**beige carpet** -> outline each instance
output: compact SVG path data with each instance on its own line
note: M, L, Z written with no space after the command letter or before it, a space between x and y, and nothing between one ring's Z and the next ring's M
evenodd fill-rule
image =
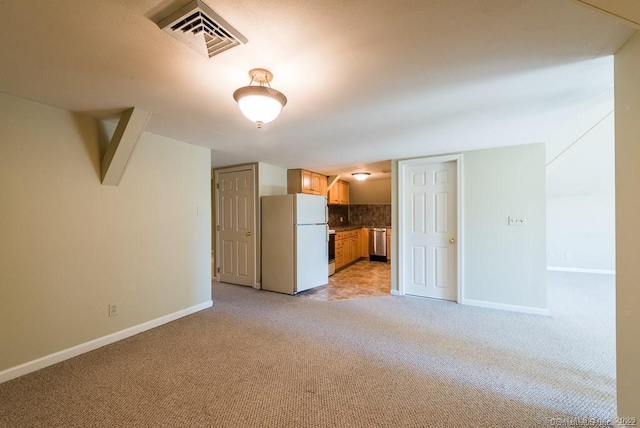
M217 283L213 284L214 307L153 330L18 379L0 385L0 427L470 427L529 427L550 426L553 418L610 418L615 412L613 282L608 279L581 279L579 293L567 276L549 274L553 283L554 317L533 316L470 307L418 298L387 296L344 301L323 302Z

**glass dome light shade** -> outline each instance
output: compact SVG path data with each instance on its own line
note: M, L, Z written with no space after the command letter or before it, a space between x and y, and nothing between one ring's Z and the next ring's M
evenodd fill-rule
M366 180L370 175L370 173L364 172L356 172L358 173L353 173L352 175L356 180L361 181Z
M272 122L280 113L287 101L286 97L280 92L272 88L263 86L245 86L236 90L233 95L242 113L251 121L259 124Z

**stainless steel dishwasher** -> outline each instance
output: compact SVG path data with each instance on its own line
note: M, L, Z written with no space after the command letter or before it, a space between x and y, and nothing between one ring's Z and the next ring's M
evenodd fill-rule
M387 232L386 228L371 228L369 234L369 253L370 261L380 261L387 262Z

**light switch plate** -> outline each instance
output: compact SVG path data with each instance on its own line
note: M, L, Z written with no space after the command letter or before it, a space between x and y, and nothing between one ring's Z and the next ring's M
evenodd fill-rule
M526 218L523 216L509 216L508 219L508 225L511 226L525 226L526 224Z

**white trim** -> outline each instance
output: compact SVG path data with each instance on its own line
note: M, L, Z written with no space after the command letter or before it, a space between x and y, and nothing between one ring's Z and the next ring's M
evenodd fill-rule
M599 274L616 275L616 270L600 269L581 268L563 267L557 267L547 266L547 270L550 271L571 272L580 273L588 273Z
M157 318L132 327L65 349L8 369L0 371L0 384L13 379L72 358L85 353L116 342L170 322L213 306L212 299L200 304Z
M484 301L469 299L464 299L460 304L471 306L515 312L538 315L547 316L551 316L551 312L547 309L523 306L515 305Z
M402 296L402 295L398 290L392 289L391 290L390 294L396 296Z
M463 258L464 240L464 195L463 154L459 154L457 160L457 198L458 236L457 258L458 264L458 290L457 302L460 302L464 300L463 290L465 281L464 278L464 262Z
M405 166L448 162L452 161L456 162L457 184L457 238L458 242L457 249L457 302L462 302L464 293L464 262L463 257L464 241L463 194L464 190L463 161L463 153L448 155L399 160L397 169L398 189L398 213L402 212L404 200L404 186L403 175ZM398 246L397 253L398 286L397 295L405 295L404 287L402 263L399 261L403 260L403 222L402 215L398 214L398 230L397 239Z

